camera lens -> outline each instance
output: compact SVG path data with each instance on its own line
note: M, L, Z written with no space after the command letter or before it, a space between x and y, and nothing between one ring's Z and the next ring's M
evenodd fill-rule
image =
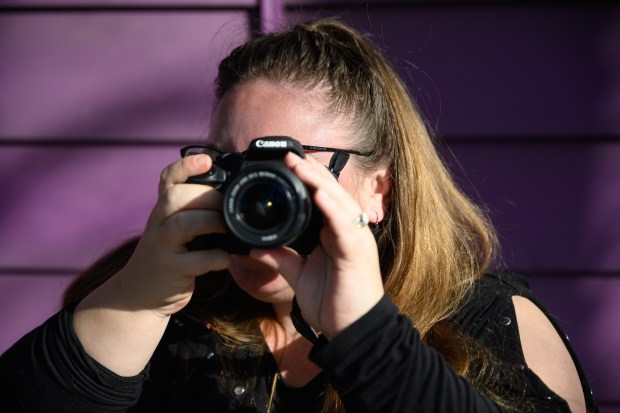
M260 248L267 248L288 245L297 239L308 226L312 213L312 204L308 190L295 174L282 164L265 162L253 165L242 170L239 174L231 183L224 195L224 217L229 229L241 242Z
M283 187L272 181L259 181L254 183L243 191L239 196L239 211L238 218L241 220L249 227L259 231L268 231L276 229L283 219L290 211L290 200Z

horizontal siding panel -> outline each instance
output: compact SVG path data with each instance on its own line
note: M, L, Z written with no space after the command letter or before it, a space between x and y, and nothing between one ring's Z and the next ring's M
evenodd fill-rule
M456 137L505 136L547 136L620 135L620 107L618 103L618 45L620 41L620 6L596 3L588 6L540 4L495 4L464 7L453 2L435 5L428 2L421 6L381 7L378 1L370 4L332 9L324 3L320 8L307 10L302 6L289 10L289 17L295 21L324 16L337 16L372 34L395 63L430 122L444 136Z
M0 180L2 195L0 199L0 268L38 268L49 269L82 268L90 263L106 249L131 236L141 233L151 210L156 201L159 176L164 167L179 157L177 147L129 147L125 148L85 147L3 147L0 151Z
M133 0L129 1L121 0L98 0L96 1L88 0L3 0L2 6L18 7L23 8L28 7L39 8L43 7L48 8L57 7L61 8L80 7L94 8L117 7L129 8L132 7L150 7L161 6L165 7L194 6L202 6L212 8L218 7L225 8L254 7L258 5L258 0L184 0L180 3L173 0Z
M350 10L365 9L369 10L369 15L373 15L376 10L385 9L390 9L397 13L407 8L427 8L432 7L436 8L441 7L476 7L480 6L487 7L495 7L510 6L519 2L509 2L501 0L396 0L366 0L362 3L358 0L284 0L284 4L290 9L294 9L301 8L305 10L319 9L323 11L329 8L329 12L335 14L343 9ZM570 3L570 1L565 0L555 1L555 4L560 6L564 3Z
M497 143L487 143L481 144L451 144L450 148L457 160L448 160L459 180L474 198L481 198L488 208L503 241L504 259L508 267L530 272L593 271L620 273L620 143Z
M219 60L248 36L248 13L239 11L202 13L191 12L159 13L136 12L66 13L12 13L0 15L0 74L0 139L56 139L61 138L134 139L145 140L162 139L195 140L205 135L213 101L213 81Z
M2 353L21 337L46 320L60 309L63 293L75 276L70 274L48 276L48 275L30 276L3 274L0 277L0 289L2 295L0 302L0 343L0 353Z
M620 277L599 277L595 275L584 274L577 278L569 278L530 276L529 280L533 289L542 299L547 307L566 333L581 361L590 383L596 399L608 406L604 411L615 412L612 401L616 403L616 410L620 404L620 393L618 392L620 380L620 360L617 355L620 344Z

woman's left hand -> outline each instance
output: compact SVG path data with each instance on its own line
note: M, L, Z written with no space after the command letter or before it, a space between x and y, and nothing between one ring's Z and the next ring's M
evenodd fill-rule
M303 158L289 152L285 158L286 165L290 167L306 185L314 190L314 201L325 216L325 224L321 232L321 242L306 260L290 248L267 250L253 249L250 255L279 271L283 275L294 290L304 318L316 329L325 334L328 339L334 337L366 313L380 300L384 293L376 241L367 225L360 225L356 220L363 212L358 204L347 190L336 180L325 166L310 156Z

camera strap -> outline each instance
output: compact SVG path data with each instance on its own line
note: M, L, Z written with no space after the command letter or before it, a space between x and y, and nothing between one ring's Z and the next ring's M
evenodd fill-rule
M292 304L292 309L290 314L293 324L298 332L309 341L314 344L318 341L320 332L317 332L303 317L295 295Z
M337 150L332 156L330 160L328 168L333 175L338 178L340 173L349 160L350 155L348 152Z

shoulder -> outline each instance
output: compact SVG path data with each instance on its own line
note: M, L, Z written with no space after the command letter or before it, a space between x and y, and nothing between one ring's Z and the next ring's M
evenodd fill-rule
M519 337L526 364L547 386L566 401L574 413L585 412L585 401L580 379L577 369L576 364L567 346L563 333L559 332L547 316L537 305L527 298L522 296L514 296L513 300L518 327Z
M573 412L585 412L584 393L588 398L588 404L593 405L588 386L575 354L566 336L539 298L535 295L525 277L515 274L486 274L476 282L455 319L459 329L491 349L505 361L512 363L515 368L523 368L536 384L536 387L548 388L567 402Z
M488 346L499 346L498 340L502 342L502 347L511 343L514 348L518 343L513 336L510 343L505 343L505 335L514 330L509 328L515 321L516 316L512 296L534 297L526 278L516 274L496 274L488 273L477 280L458 312L453 319L458 329Z

